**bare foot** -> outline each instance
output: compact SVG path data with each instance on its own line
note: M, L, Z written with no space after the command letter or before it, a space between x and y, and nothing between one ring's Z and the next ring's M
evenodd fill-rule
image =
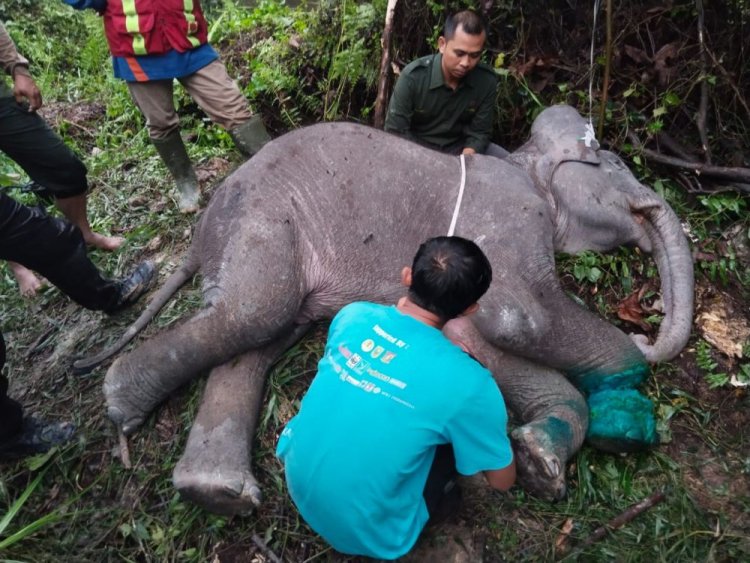
M124 237L107 236L92 232L89 236L84 236L84 239L87 245L107 251L113 251L119 248L125 241Z
M13 262L8 262L10 268L18 284L21 295L25 297L33 297L42 286L41 280L30 270L20 264Z
M200 203L200 192L196 189L188 189L184 188L180 193L179 204L179 209L181 213L186 214L196 213L200 208L199 201Z

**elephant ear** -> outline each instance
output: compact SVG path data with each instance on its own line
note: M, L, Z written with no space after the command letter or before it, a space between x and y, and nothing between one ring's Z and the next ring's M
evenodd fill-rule
M591 139L591 146L587 146L585 141L587 136L586 121L573 107L566 105L550 106L542 111L533 123L529 141L525 144L509 158L528 172L531 176L536 186L543 190L552 208L557 209L552 193L551 184L554 173L560 164L571 161L599 165L600 161L597 152L599 145L595 139Z

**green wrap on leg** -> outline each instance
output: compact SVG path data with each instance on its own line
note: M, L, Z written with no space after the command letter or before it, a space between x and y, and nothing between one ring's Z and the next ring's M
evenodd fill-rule
M647 363L638 361L628 368L615 373L605 374L590 372L569 375L571 380L584 394L589 408L589 424L586 441L599 450L615 453L638 451L658 444L653 403L636 388L644 382L650 371Z
M658 444L653 402L635 389L608 389L590 394L587 398L589 409L589 424L587 440L591 445L601 450L614 453L638 451Z

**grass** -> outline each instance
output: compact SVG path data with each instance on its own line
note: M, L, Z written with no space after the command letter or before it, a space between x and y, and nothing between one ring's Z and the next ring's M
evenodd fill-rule
M48 456L0 466L0 561L50 562L55 561L262 561L257 538L286 561L344 561L305 525L288 499L281 466L273 454L278 433L296 411L321 353L325 327L318 327L278 362L269 378L255 445L254 469L266 498L260 510L249 516L228 518L212 515L178 497L170 475L183 450L204 383L197 380L161 407L129 442L133 469L125 469L117 456L117 438L103 411L101 384L106 366L84 376L73 376L70 366L73 357L97 350L117 338L138 313L134 310L112 318L80 309L49 287L32 301L20 299L8 270L0 267L2 327L9 348L8 373L13 393L32 412L77 423L77 439ZM750 559L750 463L748 394L726 386L710 389L704 377L707 372L730 373L738 368L705 347L696 336L680 359L656 368L647 390L658 405L662 445L653 452L624 456L605 455L584 447L568 469L570 495L558 504L543 503L516 489L505 495L491 491L475 480L466 480L464 506L449 524L427 531L411 560L429 560L429 551L459 538L487 561L738 561ZM140 259L155 258L161 262L161 280L176 267L190 239L193 219L177 213L169 177L150 146L141 119L122 84L110 77L97 18L51 8L44 19L19 18L14 29L21 46L43 69L40 83L67 140L85 157L92 182L90 212L96 229L125 235L128 244L118 253L91 252L96 263L111 276L125 275ZM616 303L655 275L653 265L629 250L612 254L560 259L560 273L570 291L615 322ZM208 188L239 158L222 132L209 125L180 93L184 107L183 131L190 136L189 151L201 170L215 174ZM736 210L747 209L734 199L695 206L682 197L674 206L706 241L718 240L716 224L737 220ZM593 545L581 549L583 542L596 528L655 491L666 490L666 500ZM147 338L200 307L199 279L183 288L139 338ZM85 45L77 73L57 70L60 54L38 39L52 32ZM747 293L748 272L735 263L717 272L710 282L741 297ZM289 18L289 12L263 4L270 38L286 29L275 16ZM92 119L78 122L68 109L91 110ZM276 57L286 46L265 47ZM259 92L258 107L270 107ZM229 50L233 36L220 38ZM277 122L298 123L278 114ZM8 169L8 162L0 159L0 173ZM659 185L668 192L676 187L666 182ZM242 61L244 52L229 58Z

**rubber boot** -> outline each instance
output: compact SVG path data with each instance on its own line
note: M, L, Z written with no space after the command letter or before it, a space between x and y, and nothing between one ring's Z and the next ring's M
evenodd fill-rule
M230 130L229 133L239 151L245 156L249 158L259 151L271 138L266 129L260 116L256 114L252 116L249 120Z
M179 132L175 130L166 137L158 139L151 139L157 151L173 177L180 195L179 202L179 210L184 213L192 213L198 211L200 194L198 181Z

